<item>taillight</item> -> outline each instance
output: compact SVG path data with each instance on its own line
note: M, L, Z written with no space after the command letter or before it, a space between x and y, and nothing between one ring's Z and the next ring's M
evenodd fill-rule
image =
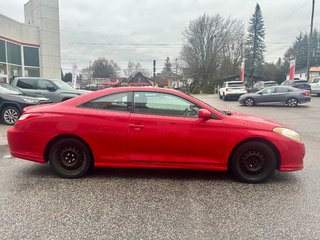
M305 91L304 90L302 94L305 96L309 96L310 95L310 91L306 90Z

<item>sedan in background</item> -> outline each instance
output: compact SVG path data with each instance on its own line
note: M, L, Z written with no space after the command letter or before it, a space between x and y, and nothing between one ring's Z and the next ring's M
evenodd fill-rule
M54 105L30 107L25 109L24 113L13 127L8 130L8 142L12 156L41 163L49 163L53 170L59 175L66 178L75 178L83 176L93 167L152 168L171 168L212 170L225 171L230 170L236 178L243 182L258 183L265 181L270 178L275 170L286 171L302 170L305 148L298 133L281 124L258 117L218 110L195 98L175 90L159 88L132 87L130 88L111 88L90 93Z
M2 122L8 125L13 125L19 118L22 113L24 108L26 107L35 105L40 104L48 103L52 102L48 98L32 97L24 95L19 89L10 85L6 83L0 83L0 108L1 118Z
M306 80L287 80L281 83L282 86L289 86L301 89L302 90L306 90L311 91L311 87L310 83Z
M306 90L301 90L293 87L285 86L272 86L274 87L269 87L259 91L255 93L251 93L240 96L239 103L248 106L252 106L260 104L285 104L290 107L295 107L299 104L307 103L311 101L310 91Z

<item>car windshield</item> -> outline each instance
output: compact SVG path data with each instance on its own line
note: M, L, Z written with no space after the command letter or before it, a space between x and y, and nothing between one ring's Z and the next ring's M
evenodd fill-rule
M228 111L221 110L216 108L217 107L214 107L206 102L205 102L198 98L194 96L191 96L201 102L205 105L216 110L217 111L225 115L230 115L232 114ZM190 96L192 95L186 94Z
M269 82L264 84L266 85L264 86L273 86L277 85L276 82Z
M312 79L311 78L310 83L319 83L320 79Z
M22 94L22 92L18 89L6 83L0 83L0 91L1 93L12 94Z
M244 87L244 84L241 82L237 83L239 82L236 82L232 83L228 83L228 87Z
M66 90L76 90L68 84L61 80L50 80L57 86L58 86L59 89Z

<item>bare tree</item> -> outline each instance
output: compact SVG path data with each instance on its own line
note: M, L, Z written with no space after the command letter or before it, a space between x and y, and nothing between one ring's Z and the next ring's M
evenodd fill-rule
M243 25L241 21L229 18L225 19L219 15L211 16L204 14L195 20L191 21L183 33L184 41L185 43L181 52L181 58L185 63L185 67L189 69L193 82L190 86L191 93L195 87L199 87L202 91L216 79L219 75L219 70L223 64L223 60L228 56L228 59L235 64L239 63L240 54L239 47L243 41L237 38L243 38Z
M139 72L140 72L145 76L150 77L150 70L149 72L146 68L145 70L142 65L138 62L136 63L129 61L127 67L127 69L125 71L125 75L128 77L132 77L138 73Z

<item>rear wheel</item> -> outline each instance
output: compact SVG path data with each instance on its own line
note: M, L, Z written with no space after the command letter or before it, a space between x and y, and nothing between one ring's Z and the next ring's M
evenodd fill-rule
M254 99L250 98L246 98L245 101L245 105L248 106L254 106L255 104L255 103Z
M49 153L49 162L53 170L59 175L65 178L76 178L81 177L87 173L90 168L92 164L92 157L90 151L86 145L81 141L77 139L73 138L66 138L57 142L50 148Z
M238 147L234 153L232 157L230 167L231 167L231 171L236 178L243 182L250 183L260 183L265 181L269 179L273 174L276 168L276 156L272 149L266 144L261 142L247 142Z
M223 92L222 100L225 101L227 100L227 98L225 94Z
M296 107L298 104L298 100L295 98L289 98L287 101L287 105L290 107Z
M1 114L1 117L3 122L8 125L14 125L19 118L21 114L19 110L14 106L9 106L4 108Z

